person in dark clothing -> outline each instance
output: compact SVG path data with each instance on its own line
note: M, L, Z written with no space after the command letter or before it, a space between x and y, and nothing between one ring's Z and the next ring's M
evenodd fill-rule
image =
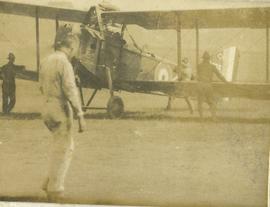
M216 103L214 93L212 86L211 82L212 83L214 75L215 75L222 81L226 83L227 82L226 80L219 71L214 65L210 63L210 56L208 52L207 51L202 55L203 61L198 66L197 74L198 84L198 109L200 117L203 117L203 111L202 106L203 102L205 102L209 105L211 114L213 119L216 119Z
M2 67L2 71L1 72L3 81L2 88L2 97L3 101L2 106L3 113L8 113L12 110L15 105L16 101L16 85L15 81L16 73L17 66L14 64L15 60L15 56L13 53L9 53L8 58L9 62L5 65Z

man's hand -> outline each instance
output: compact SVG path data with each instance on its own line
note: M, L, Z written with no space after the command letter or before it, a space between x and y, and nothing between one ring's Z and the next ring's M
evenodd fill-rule
M78 116L78 120L79 128L78 132L81 133L85 131L86 127L86 123L84 118L82 114L81 116Z

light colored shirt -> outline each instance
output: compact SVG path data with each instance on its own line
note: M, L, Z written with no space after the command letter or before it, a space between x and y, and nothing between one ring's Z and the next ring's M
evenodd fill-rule
M77 87L76 86L74 73L73 68L67 57L65 53L60 51L56 51L45 59L41 65L39 78L40 86L41 91L44 97L45 104L44 107L47 107L47 113L56 113L52 115L59 116L60 119L71 115L72 113L69 106L70 104L76 114L83 114L82 110Z
M181 75L181 80L186 81L190 81L192 77L192 69L190 64L182 64Z

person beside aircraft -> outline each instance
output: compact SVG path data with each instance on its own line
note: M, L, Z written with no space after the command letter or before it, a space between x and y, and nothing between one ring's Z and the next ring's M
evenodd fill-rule
M8 63L2 67L2 69L1 73L3 81L2 86L2 109L4 114L9 114L14 107L16 102L16 82L15 80L16 76L16 72L25 68L24 66L15 65L14 63L16 58L15 59L15 55L13 53L9 53L8 56Z
M193 74L191 65L188 58L186 57L184 57L181 62L181 70L179 74L180 74L178 78L179 81L191 81L193 78ZM184 98L189 108L191 114L193 113L193 109L192 104L188 97L189 96L185 96ZM166 109L169 110L171 109L171 105L173 100L173 97L171 96L169 96L167 105Z
M202 106L203 102L205 102L209 105L211 114L213 119L215 120L216 118L216 102L213 89L211 84L213 79L214 75L218 77L218 79L219 79L224 82L227 83L227 81L219 71L216 67L216 66L211 63L210 62L210 54L206 51L205 51L202 57L202 61L203 62L198 65L197 75L198 85L198 111L201 118L203 117L203 110Z
M192 69L191 65L190 64L189 59L185 57L186 58L183 58L181 66L183 67L181 67L181 71L180 75L181 73L180 80L183 81L189 81L193 78Z
M49 201L61 201L64 191L64 185L65 177L71 161L74 148L73 131L73 113L75 113L75 117L78 117L79 123L79 132L83 132L85 129L85 123L78 91L76 86L73 68L70 61L75 55L79 47L79 41L76 35L66 26L60 27L55 38L55 52L48 56L41 65L40 72L40 89L44 99L44 102L42 115L44 123L52 134L49 165L48 176L43 184L42 188L46 193Z

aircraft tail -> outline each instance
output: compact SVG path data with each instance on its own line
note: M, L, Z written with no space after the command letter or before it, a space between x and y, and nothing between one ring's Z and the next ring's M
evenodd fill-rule
M224 76L228 82L229 81L232 82L237 80L238 69L239 59L240 58L239 54L239 50L235 47L230 47L223 50L222 60L222 64L221 71Z
M232 82L237 81L238 67L240 55L239 54L239 50L234 46L226 48L224 50L216 55L216 59L218 60L218 63L214 62L212 62L218 69L227 81ZM229 101L229 98L225 98L227 97L223 98L224 101Z

